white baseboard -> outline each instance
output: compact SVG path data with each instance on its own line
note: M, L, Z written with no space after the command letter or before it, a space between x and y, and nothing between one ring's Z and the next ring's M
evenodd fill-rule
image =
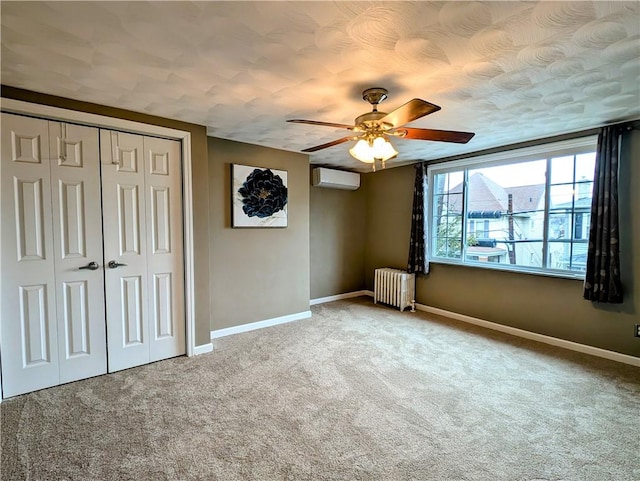
M310 305L314 305L346 299L370 295L372 296L374 294L370 291L363 290L359 291L355 291L347 293L339 294L320 298L312 299L310 301Z
M559 347L619 362L635 366L640 368L640 358L566 340L532 332L496 323L473 317L433 307L420 304L416 304L416 309L421 311L439 315L464 322L524 338Z
M193 353L194 357L195 356L211 352L213 351L213 344L211 343L206 343L208 344L198 345L200 346L195 346Z
M308 318L312 315L311 311L305 311L293 314L246 324L211 331L210 335L212 340L218 338L226 336L259 329Z

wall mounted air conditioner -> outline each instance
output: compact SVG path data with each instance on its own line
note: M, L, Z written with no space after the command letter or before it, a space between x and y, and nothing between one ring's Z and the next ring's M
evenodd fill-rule
M324 168L314 168L312 172L312 182L313 186L319 187L352 190L358 189L360 185L360 174L356 173L330 169Z

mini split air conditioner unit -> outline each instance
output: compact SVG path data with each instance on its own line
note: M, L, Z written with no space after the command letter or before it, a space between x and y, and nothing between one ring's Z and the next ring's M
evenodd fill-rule
M360 184L360 174L356 173L330 169L324 168L314 168L312 173L313 182L312 180L313 186L317 187L332 188L350 190L355 190L359 188Z

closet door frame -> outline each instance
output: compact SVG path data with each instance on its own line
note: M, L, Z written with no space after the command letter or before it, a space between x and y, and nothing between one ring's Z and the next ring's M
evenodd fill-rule
M2 98L0 108L3 112L35 116L55 121L76 123L84 125L128 132L138 134L162 137L181 141L182 171L183 246L184 251L185 303L186 353L188 357L212 351L212 344L195 347L195 314L194 309L195 303L193 229L191 136L190 132L121 119L11 99ZM1 383L0 383L0 402L2 398Z

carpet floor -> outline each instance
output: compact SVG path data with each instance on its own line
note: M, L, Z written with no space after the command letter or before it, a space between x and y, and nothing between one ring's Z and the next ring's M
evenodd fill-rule
M423 313L402 313L362 298L314 306L309 319L218 339L213 353L191 358L181 357L11 398L1 404L1 480L186 480L341 480L632 481L640 478L640 369L483 329Z

